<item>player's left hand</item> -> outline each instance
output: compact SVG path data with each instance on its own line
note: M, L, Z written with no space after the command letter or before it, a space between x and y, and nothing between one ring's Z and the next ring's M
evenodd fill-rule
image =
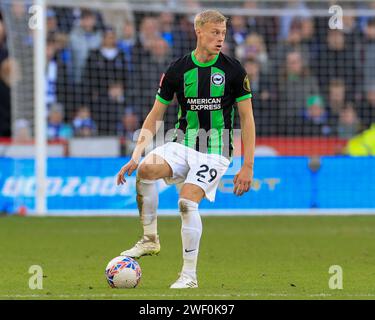
M234 180L233 178L234 188L233 193L239 196L243 195L244 193L249 191L251 187L253 176L253 168L249 166L245 165L243 165L239 172L235 175Z

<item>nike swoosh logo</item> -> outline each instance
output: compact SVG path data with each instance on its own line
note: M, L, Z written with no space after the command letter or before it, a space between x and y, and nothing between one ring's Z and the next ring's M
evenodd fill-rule
M185 252L187 253L197 250L195 249L189 250L185 249Z
M190 82L192 83L185 83L185 87L188 87L194 84L194 82Z

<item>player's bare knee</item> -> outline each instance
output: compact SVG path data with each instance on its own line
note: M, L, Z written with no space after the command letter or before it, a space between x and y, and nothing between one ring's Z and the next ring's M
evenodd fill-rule
M155 165L151 164L143 163L138 167L137 177L140 179L148 180L152 180L155 179L156 170Z
M191 184L184 184L184 185L181 190L180 195L179 194L180 199L185 199L199 204L200 202L203 198L205 194L203 190L199 187Z

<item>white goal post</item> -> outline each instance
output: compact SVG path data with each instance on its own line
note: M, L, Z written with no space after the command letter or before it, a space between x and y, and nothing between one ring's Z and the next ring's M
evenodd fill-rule
M37 15L36 19L41 21L36 21L36 27L34 30L35 43L34 44L34 80L35 92L34 96L35 102L35 161L36 187L36 201L35 210L38 215L45 215L47 212L47 195L46 191L47 173L47 137L46 133L47 121L46 123L47 115L45 97L45 75L44 71L46 66L46 55L42 53L46 52L46 5L45 0L36 0L34 14Z

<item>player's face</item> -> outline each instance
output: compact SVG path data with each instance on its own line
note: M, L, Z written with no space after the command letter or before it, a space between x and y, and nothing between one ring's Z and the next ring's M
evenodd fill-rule
M197 33L199 42L204 49L211 55L217 55L222 48L225 39L226 31L226 22L218 23L212 23L210 22L203 25Z

